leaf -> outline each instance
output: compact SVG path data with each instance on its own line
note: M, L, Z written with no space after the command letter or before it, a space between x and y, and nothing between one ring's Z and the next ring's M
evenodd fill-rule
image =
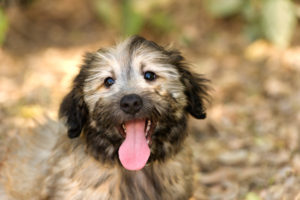
M246 196L245 200L261 200L261 199L257 194L253 192L249 192Z
M5 15L2 9L0 7L0 44L1 46L4 41L6 34L8 26L8 23Z
M211 14L216 17L224 17L231 16L238 13L241 9L243 5L244 1L242 0L205 0L204 2L206 7Z
M289 0L266 0L263 2L262 17L262 27L265 37L270 41L279 47L285 48L289 45L294 31L296 26L296 20L295 9L293 3Z
M41 116L43 112L43 108L41 106L37 105L24 105L26 106L21 106L20 109L20 115L24 118L33 118L39 116Z
M251 44L245 49L245 53L244 54L247 59L253 61L257 61L255 62L261 61L269 57L272 51L271 45L266 41L264 40L257 40Z

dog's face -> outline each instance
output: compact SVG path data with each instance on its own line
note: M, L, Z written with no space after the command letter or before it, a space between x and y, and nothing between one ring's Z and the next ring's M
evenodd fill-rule
M163 161L176 153L180 148L183 141L187 134L186 129L187 113L199 119L205 118L203 102L207 95L206 80L190 72L183 62L183 58L178 51L168 51L154 43L143 38L135 36L113 48L101 50L91 54L87 54L83 65L74 82L72 91L64 99L60 108L60 117L64 119L68 128L68 134L71 139L77 137L82 133L85 138L88 151L97 159L102 162L121 163L127 170L138 170L144 167L146 163L150 163L156 160Z

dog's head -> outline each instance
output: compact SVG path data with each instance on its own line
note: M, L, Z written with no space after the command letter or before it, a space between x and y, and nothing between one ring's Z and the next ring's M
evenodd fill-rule
M156 160L162 161L178 152L183 141L187 134L186 127L187 116L189 112L194 118L204 119L206 115L204 105L207 94L206 80L201 76L191 73L184 62L184 59L178 51L167 50L151 41L135 36L113 48L100 50L86 55L83 66L74 81L72 90L64 99L60 108L60 117L63 118L68 128L68 137L73 138L77 137L82 133L86 140L88 151L97 159L103 162L120 162L126 169L135 170L143 168L147 162L150 163Z

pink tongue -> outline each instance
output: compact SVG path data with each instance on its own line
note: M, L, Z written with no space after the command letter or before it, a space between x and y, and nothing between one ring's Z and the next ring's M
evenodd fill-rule
M121 145L118 152L119 154L119 158L124 168L128 170L139 170L143 168L147 162L150 155L150 150L146 140L145 131L144 133L145 125L145 120L136 120L125 123L126 131L126 137L124 141Z

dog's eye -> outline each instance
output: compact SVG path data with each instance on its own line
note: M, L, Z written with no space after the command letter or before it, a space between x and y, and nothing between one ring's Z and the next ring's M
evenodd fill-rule
M144 78L149 81L154 81L156 78L156 74L155 73L150 71L146 71L144 74Z
M115 80L113 78L109 77L105 79L104 82L106 88L108 88L115 83Z

